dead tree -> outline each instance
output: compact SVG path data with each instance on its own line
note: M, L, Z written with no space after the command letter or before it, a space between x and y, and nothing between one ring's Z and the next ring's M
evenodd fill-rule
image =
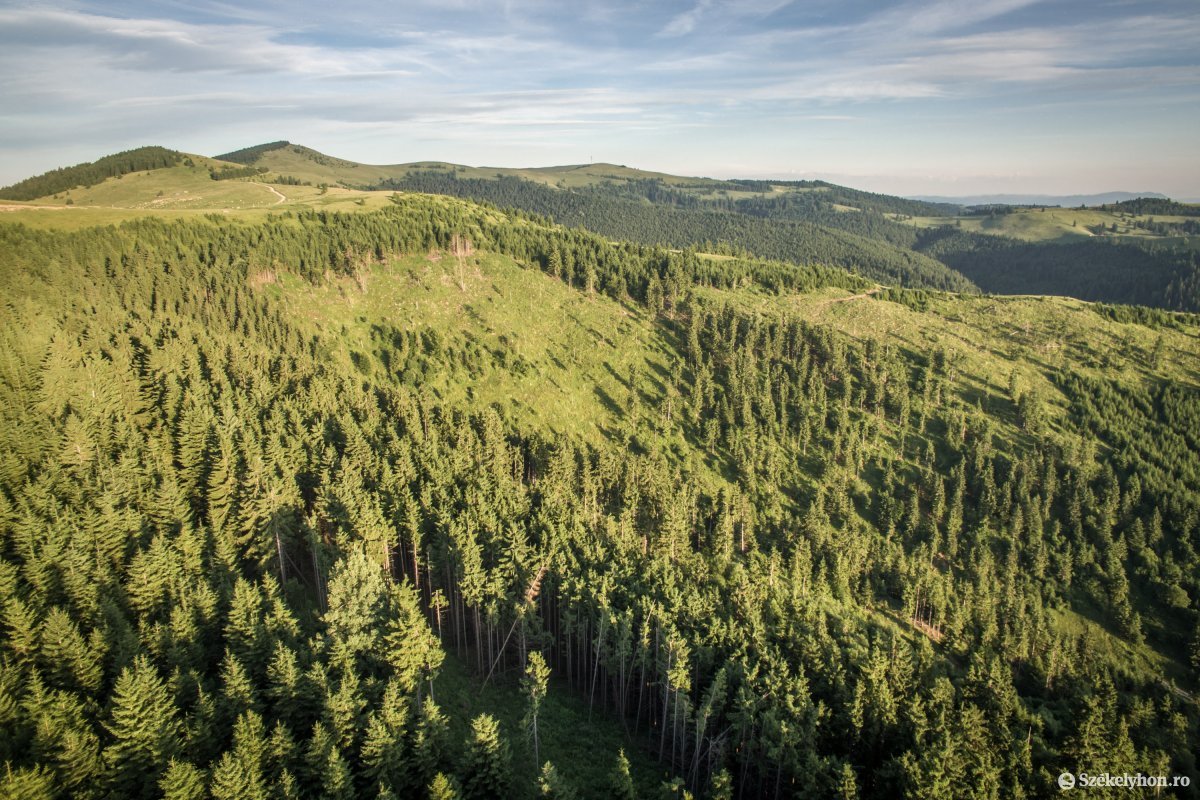
M474 252L473 246L470 240L461 234L453 234L450 246L450 253L455 256L457 265L457 279L460 291L465 291L465 263L467 258L471 256Z

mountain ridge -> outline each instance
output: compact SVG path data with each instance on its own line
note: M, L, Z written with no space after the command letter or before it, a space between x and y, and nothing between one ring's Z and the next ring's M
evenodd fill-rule
M931 195L904 195L912 199L929 202L953 204L964 206L991 205L1035 205L1071 207L1076 206L1096 206L1127 201L1140 198L1169 199L1167 195L1156 192L1141 192L1112 191L1087 194L1055 195L1028 193L1005 193L953 196Z
M1179 310L1200 310L1200 224L1192 210L1167 200L1124 201L1093 208L963 207L872 193L820 181L725 180L671 175L607 163L520 168L476 167L433 161L374 166L339 158L283 139L207 157L159 148L141 149L170 155L166 163L131 163L103 172L90 162L32 178L6 190L9 196L44 207L85 206L97 222L99 209L108 209L104 221L121 218L120 209L191 213L284 210L288 205L345 210L381 207L395 191L455 196L531 213L617 240L731 255L751 255L794 263L835 265L882 284L951 291L1065 295L1097 302L1140 304ZM139 149L95 162L118 161Z

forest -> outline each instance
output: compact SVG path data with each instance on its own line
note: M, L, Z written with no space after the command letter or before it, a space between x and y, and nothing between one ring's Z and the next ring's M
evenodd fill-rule
M1136 215L1183 216L1195 217L1200 215L1200 208L1193 204L1187 204L1160 198L1139 198L1102 206L1107 210Z
M646 243L624 243L522 212L406 192L384 210L360 213L290 210L253 221L212 215L174 222L148 218L70 232L0 223L0 286L4 299L0 380L0 795L13 798L604 797L1018 798L1054 795L1063 770L1183 776L1200 787L1200 406L1193 317L1160 311L1046 305L1014 338L1080 321L1093 336L1054 335L1074 369L1053 369L1046 347L989 362L985 379L950 342L914 344L810 321L790 305L813 293L928 318L989 312L991 299L898 287L870 296L887 263L852 274L838 265L865 252L854 239L830 238L800 264L661 248L690 218L641 209ZM522 302L513 283L476 275L491 258L592 311L597 341L641 325L650 347L601 399L611 422L591 436L534 425L510 406L473 400L489 381L542 381L516 339L495 347L468 328L481 307ZM434 328L431 318L353 317L371 333L363 347L324 305L289 300L322 291L344 306L391 284L403 295L465 298L456 327ZM593 726L614 725L624 745L568 760L561 739L590 733L547 728L549 699L571 696ZM460 681L519 696L517 719L461 701ZM559 350L560 379L575 369L568 350ZM630 225L623 203L610 201L613 218ZM1099 350L1111 329L1122 344Z
M217 160L246 165L251 165L265 153L286 147L291 144L286 141L275 141L234 151L216 156Z
M1149 306L1195 312L1200 310L1200 250L1151 242L1144 244L1117 243L1096 238L1067 243L1046 243L1024 242L1005 237L961 232L949 227L926 231L919 239L916 249L940 260L962 273L985 291L1006 294L1060 294L1092 301Z
M646 185L644 199L633 196L626 187L594 187L576 191L563 191L520 178L502 175L494 179L460 178L451 172L428 170L362 188L424 192L468 198L549 217L559 224L581 228L616 239L677 248L698 246L802 264L826 264L851 269L871 280L910 286L970 292L974 288L970 281L932 258L864 236L862 231L825 228L826 220L776 218L768 219L726 211L705 201L683 200L678 192Z

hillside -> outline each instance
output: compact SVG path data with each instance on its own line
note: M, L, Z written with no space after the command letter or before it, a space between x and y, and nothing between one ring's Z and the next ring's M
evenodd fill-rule
M243 219L265 219L268 214L301 208L317 208L352 212L376 210L389 204L388 194L267 182L262 174L217 180L243 167L237 164L183 153L183 160L173 166L115 176L86 187L77 186L54 195L0 205L0 216L37 228L83 228L149 217L167 220L202 218L210 214L235 215Z
M171 166L183 160L183 154L160 147L143 147L103 157L97 160L59 169L21 181L13 185L0 189L0 199L13 200L32 200L77 188L93 186L109 178L118 178L132 172L158 169Z
M878 215L877 208L939 214L945 209L816 183L771 184L674 177L604 164L521 170L476 169L424 162L393 166L369 166L331 157L304 147L280 141L232 152L213 159L191 157L165 174L139 173L133 181L124 175L60 196L39 198L38 205L66 204L104 209L149 209L175 216L190 209L232 211L285 204L289 199L304 204L342 199L376 209L385 201L380 192L417 191L462 196L549 216L568 226L581 227L621 240L781 259L801 264L827 264L851 269L872 280L901 285L969 291L972 283L935 260L877 236L857 222L848 225L839 212L826 219L759 219L726 206L749 198L803 194L822 195L822 208L832 208L842 202L859 202L871 212L875 225L893 225ZM658 186L675 195L666 204L647 201L641 194ZM89 217L92 224L120 218L112 213Z
M838 219L805 217L766 221L739 212L736 203L798 195L821 196L821 208L849 208L843 203L858 202L864 211L907 213L946 213L947 208L855 191L819 182L776 183L680 177L603 164L525 169L473 168L428 162L388 166L363 165L332 158L300 146L277 142L266 149L254 148L230 156L290 178L366 190L413 191L447 194L540 214L572 227L581 227L617 239L679 247L695 246L710 250L740 252L801 263L823 263L852 268L869 279L912 286L968 291L972 284L938 262L874 237L860 235L860 226Z
M273 154L337 171L290 146L128 175L71 193L80 205L0 215L0 288L6 304L0 352L0 702L5 796L253 796L430 796L450 785L468 796L760 796L955 797L968 784L994 796L1053 794L1063 768L1200 777L1200 574L1195 525L1200 516L1200 321L1196 316L1051 298L1005 298L881 286L840 268L625 242L454 197L269 183L278 173L213 181L210 169L255 167ZM643 208L805 225L741 212L671 208L644 198ZM637 202L600 183L593 185L604 203ZM822 227L824 234L865 249L860 235ZM134 207L159 191L177 207Z
M453 195L529 211L614 238L679 247L696 246L710 251L747 253L802 263L826 263L852 268L871 280L914 287L968 291L977 286L991 293L1060 294L1098 301L1137 303L1182 310L1200 310L1200 272L1195 266L1200 231L1184 205L1154 199L1087 209L1001 207L966 209L959 205L912 200L868 193L818 181L724 181L667 175L602 164L530 169L475 168L429 162L376 167L335 159L300 146L279 142L226 155L292 179L354 188L428 192ZM986 234L1002 242L963 238L951 249L940 235L922 233L929 228ZM1094 237L1133 246L1127 250L1106 250L1087 243ZM1015 263L995 263L998 252L1013 256Z
M394 191L445 194L527 211L617 240L844 267L879 283L917 288L1013 294L1057 294L1095 301L1140 304L1177 310L1200 311L1200 227L1193 206L1151 197L1087 209L997 206L966 208L873 194L819 181L720 180L674 176L605 164L522 169L474 168L428 161L377 167L336 158L283 140L228 153L214 159L183 154L174 166L127 173L32 201L46 209L68 205L93 209L85 215L70 215L81 224L100 224L125 219L124 209L147 210L167 219L203 213L311 205L354 211L381 208ZM44 214L23 214L33 224L59 225ZM40 178L24 182L24 194L45 183ZM1124 245L1120 250L1099 246L1099 241ZM29 212L25 206L13 204L3 210Z

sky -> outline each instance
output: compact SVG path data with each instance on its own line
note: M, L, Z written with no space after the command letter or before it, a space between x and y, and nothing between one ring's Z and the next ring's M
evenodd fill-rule
M600 161L680 174L720 177L821 178L864 189L899 194L1161 192L1179 198L1200 198L1200 2L1196 0L795 0L688 0L677 2L402 0L266 0L254 3L121 0L44 3L0 1L0 183L151 143L207 156L281 138L350 160L377 163L441 160L480 166L542 166Z

